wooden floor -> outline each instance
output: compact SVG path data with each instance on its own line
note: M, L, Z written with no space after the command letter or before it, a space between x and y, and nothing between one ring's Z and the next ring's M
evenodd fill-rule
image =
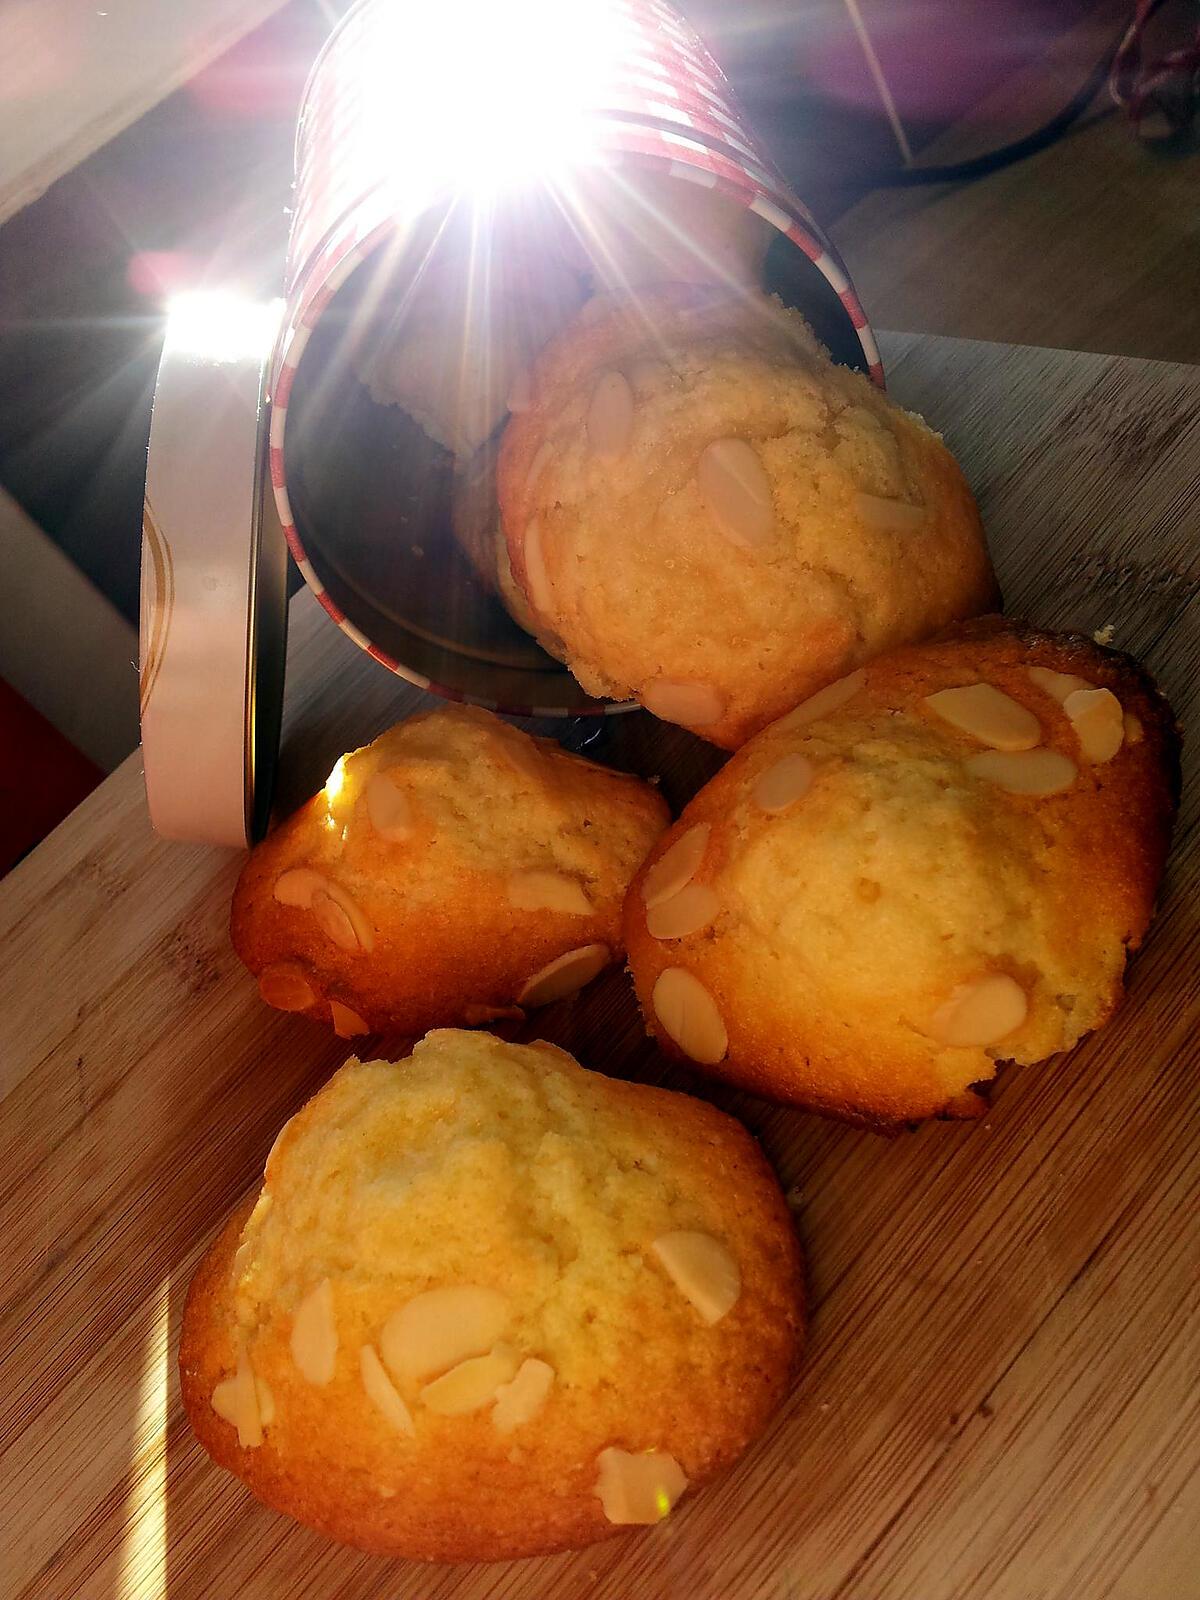
M850 208L832 227L869 315L877 327L1190 362L1200 362L1200 141L1182 152L1161 152L1140 143L1128 121L1114 111L1105 91L1084 120L1059 142L1023 162L972 183L874 191ZM1044 58L997 89L974 110L919 153L920 164L960 161L1033 130L1066 103L1103 52L1128 6L1102 0L1088 21L1064 35Z

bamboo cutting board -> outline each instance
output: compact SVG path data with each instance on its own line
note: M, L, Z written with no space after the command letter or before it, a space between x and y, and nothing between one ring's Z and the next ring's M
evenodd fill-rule
M17 1600L223 1600L318 1596L354 1600L1193 1600L1200 1596L1200 1170L1196 795L1188 783L1158 920L1131 971L1129 1002L1107 1030L1042 1068L1006 1073L982 1123L935 1126L889 1141L767 1105L667 1068L645 1038L621 974L538 1016L535 1028L598 1068L704 1092L743 1118L762 1139L790 1194L809 1256L814 1315L805 1369L787 1404L746 1460L667 1521L577 1554L489 1567L439 1568L380 1560L332 1545L261 1507L199 1452L182 1418L174 1367L180 1314L191 1270L219 1222L256 1179L276 1129L342 1060L345 1048L304 1021L265 1010L229 948L225 924L237 857L158 841L149 829L136 754L0 887L0 1190L3 1593ZM1200 716L1200 371L1165 364L896 335L885 342L894 395L945 429L980 497L1009 608L1045 624L1114 629L1114 642L1145 660L1193 730ZM335 757L422 701L353 648L304 592L293 601L283 798L289 804L319 786ZM675 807L720 763L717 753L641 714L607 721L590 752L661 778Z

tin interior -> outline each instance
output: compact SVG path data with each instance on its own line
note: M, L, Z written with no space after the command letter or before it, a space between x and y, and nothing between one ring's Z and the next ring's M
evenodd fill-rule
M437 276L441 252L458 245L447 230L448 209L426 216L405 240L393 234L354 271L325 310L308 341L293 385L285 446L285 470L294 520L306 554L335 604L376 648L418 676L487 704L568 712L586 709L589 700L570 674L512 621L495 593L484 584L452 533L452 516L459 473L449 451L433 441L403 409L375 402L360 375L375 330L374 307L402 301L406 285L419 275Z
M396 301L418 273L437 274L444 251L462 248L447 209L424 217L405 239L391 235L354 271L322 315L300 360L289 407L284 466L300 543L333 601L372 644L406 669L441 687L491 705L570 714L590 708L586 695L568 672L513 622L460 547L451 528L457 478L453 458L397 406L377 404L359 375L374 330L373 307ZM863 371L866 365L856 333L835 291L802 251L783 234L774 235L767 250L763 286L803 313L836 361ZM537 212L537 196L523 198L526 222ZM504 419L486 448L493 451Z

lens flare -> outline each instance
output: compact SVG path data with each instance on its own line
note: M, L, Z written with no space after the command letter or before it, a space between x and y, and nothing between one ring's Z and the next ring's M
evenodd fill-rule
M166 347L212 361L234 361L269 352L278 327L284 304L280 298L265 302L227 291L193 291L174 296L167 303Z
M368 68L375 81L363 85L362 104L372 109L360 126L365 169L378 170L378 148L410 148L415 160L400 167L421 166L425 182L440 182L459 193L484 194L559 170L594 149L594 110L602 108L620 53L622 19L611 0L527 0L510 5L474 0L467 5L395 8L395 49L380 51Z

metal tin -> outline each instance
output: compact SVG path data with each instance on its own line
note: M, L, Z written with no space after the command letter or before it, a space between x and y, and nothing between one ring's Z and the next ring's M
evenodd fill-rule
M491 147L524 104L522 84L506 79L503 56L521 19L505 6L472 13L471 56L454 39L462 24L453 7L412 9L389 0L358 0L326 42L304 92L296 145L296 193L287 269L287 303L272 381L270 474L284 536L305 579L335 623L381 664L423 689L517 714L560 715L627 709L590 702L561 665L545 655L470 592L472 574L444 550L397 546L369 567L352 542L371 510L337 500L374 476L388 494L386 438L361 443L373 430L368 413L353 412L357 454L352 463L319 462L348 412L341 397L321 410L311 396L331 385L329 325L363 269L387 251L397 258L447 211L459 189L496 153ZM547 83L566 85L573 126L586 127L588 171L613 177L640 170L711 190L724 204L757 214L778 234L780 272L803 285L790 297L823 304L819 331L837 355L883 381L876 343L837 251L751 135L723 75L693 29L662 0L527 1L543 32L526 40ZM414 126L407 95L421 74L444 67L449 51L467 76L454 79L427 125ZM481 97L496 114L472 142L464 123ZM478 27L493 27L494 79L470 79L492 61ZM545 145L571 141L557 122L540 133ZM310 415L301 441L295 415L307 405Z
M282 304L254 305L227 295L184 296L170 312L153 405L144 507L141 594L141 720L145 780L152 824L165 837L236 847L254 842L266 829L278 743L286 634L286 545L266 480L267 418L265 379Z

